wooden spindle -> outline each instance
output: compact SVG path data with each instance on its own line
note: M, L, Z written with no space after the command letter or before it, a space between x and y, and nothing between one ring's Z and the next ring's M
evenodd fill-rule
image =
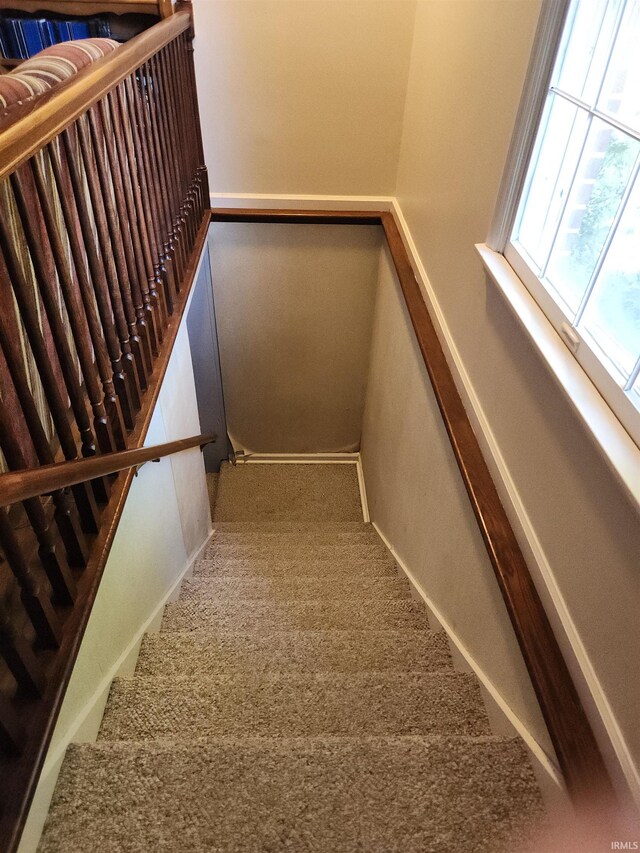
M29 389L17 342L8 345L4 324L0 324L0 446L9 465L16 471L31 466L23 448L26 444L20 441L19 426L19 414L9 409L9 401L17 398L32 447L42 464L52 464L54 459ZM40 499L35 498L24 503L25 510L37 540L39 557L57 599L62 604L71 604L75 597L75 584L67 561L58 549L53 533L50 528ZM76 523L68 491L58 490L52 494L55 510L55 520L70 561L80 566L86 562L85 543Z
M19 756L23 751L26 740L26 734L23 723L19 718L4 695L0 695L0 748L6 754L10 756Z
M66 404L56 378L40 327L37 308L33 299L33 292L25 277L17 250L17 244L8 231L9 217L5 193L0 203L0 244L9 278L9 282L2 282L3 286L11 288L18 305L36 367L41 378L43 388L62 451L67 461L78 458L76 443L69 423ZM99 514L90 488L80 488L73 492L84 529L91 532L97 532ZM79 564L85 564L83 557ZM83 554L86 547L81 547Z
M138 206L134 189L134 182L138 169L133 147L126 142L127 134L130 140L130 131L127 123L123 122L119 107L118 97L113 90L99 106L104 113L103 123L109 122L113 132L114 153L118 160L122 183L122 191L126 207L132 244L132 253L135 260L137 272L137 286L135 307L139 327L145 329L150 350L149 372L152 368L153 358L159 353L159 342L156 327L157 318L151 303L150 286L154 279L153 267L144 217L140 218L141 211Z
M92 355L92 344L88 320L74 280L70 258L65 248L59 227L51 194L51 188L45 177L40 157L36 156L30 162L35 186L50 244L57 274L75 343L85 385L93 413L93 423L99 447L102 452L110 452L117 449L111 423L101 391Z
M8 564L19 585L21 592L21 600L34 628L40 645L46 648L55 648L59 647L62 630L59 621L51 603L50 592L42 583L42 579L36 576L26 561L8 518L5 510L0 510L0 543Z
M126 358L130 356L135 369L135 387L138 397L137 408L141 401L141 390L147 387L146 367L132 297L131 285L122 236L123 225L118 220L112 189L115 185L115 177L110 171L105 155L104 132L97 112L92 108L78 120L79 137L95 219L108 281L122 348Z
M111 324L104 331L96 307L101 305L100 298L94 290L87 268L89 256L97 264L94 247L90 244L85 255L79 234L85 235L82 225L89 231L89 221L82 220L75 203L73 179L69 170L65 169L66 161L57 143L52 143L48 148L48 161L51 165L55 185L66 228L66 236L69 242L70 256L78 285L104 396L104 401L117 449L126 447L126 432L121 401L127 406L129 400L126 380L119 357L118 342ZM103 307L108 317L108 307Z
M56 285L55 266L50 245L39 227L43 220L35 188L29 179L32 178L30 171L19 170L10 177L13 194L23 231L27 239L27 243L41 302L44 307L61 368L66 389L81 439L81 451L83 456L94 456L96 451L95 439L88 415L84 396L81 389L76 365L60 310Z
M155 81L154 92L155 111L160 142L164 156L163 160L166 165L166 172L169 178L168 194L171 213L171 233L179 282L186 266L186 257L182 243L180 227L180 210L181 202L177 172L177 163L181 155L177 150L176 145L177 140L173 136L171 131L170 120L171 99L169 91L165 84L164 65L161 52L153 57L148 61Z
M145 208L150 214L148 220L148 233L153 253L154 279L150 286L151 297L160 307L163 325L173 309L173 303L170 297L174 290L170 278L170 273L165 264L165 249L162 237L162 227L159 209L159 190L153 178L153 167L147 145L147 139L142 116L142 80L127 78L124 82L124 89L120 104L121 113L125 116L129 115L132 119L130 126L137 158L139 183Z
M124 421L128 429L134 429L136 404L139 399L135 394L134 382L131 378L130 362L126 361L114 324L114 316L101 252L98 245L79 164L80 156L71 131L67 129L61 135L63 145L60 154L64 151L64 159L69 174L78 215L78 221L83 239L83 246L86 256L92 282L91 289L95 297L104 337L113 370L113 382L120 401ZM122 324L125 318L121 317Z
M8 603L6 599L0 599L0 653L20 688L29 695L43 696L46 683L44 674L31 648L25 639L18 634Z
M188 187L188 183L186 179L184 149L185 141L182 135L178 112L178 94L175 88L171 72L173 55L171 49L172 45L168 45L158 57L165 95L165 111L167 115L168 130L171 143L176 184L176 209L175 213L177 237L183 254L183 269L189 258L191 244Z
M165 265L172 270L172 281L174 289L172 299L178 291L179 275L175 262L171 216L171 208L168 171L159 136L154 93L155 80L153 80L148 64L145 64L143 78L146 82L146 98L143 104L143 116L148 138L148 145L155 168L155 173L160 179L155 181L160 196L160 209L163 220L163 242L166 256Z

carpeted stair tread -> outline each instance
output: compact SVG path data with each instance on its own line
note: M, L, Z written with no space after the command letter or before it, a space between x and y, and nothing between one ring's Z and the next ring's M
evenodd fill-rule
M333 557L321 559L315 558L284 559L278 556L241 558L243 559L211 557L200 560L194 570L194 576L261 577L286 577L309 576L316 577L345 575L352 577L377 576L398 577L398 571L395 563L389 554L389 560L369 560L357 556L345 558L342 553Z
M262 465L242 464L235 467L224 462L221 468L213 514L213 521L362 521L362 511L356 465L320 464L294 464Z
M188 741L217 736L266 736L371 735L448 734L489 735L490 731L477 680L466 673L446 671L433 673L228 673L206 678L131 678L114 680L100 732L100 739L141 740L167 738Z
M410 588L407 581L399 577L352 578L347 576L328 578L309 577L295 578L244 578L224 577L208 578L197 577L183 582L180 594L180 600L213 599L219 602L226 600L232 601L241 599L247 601L266 599L277 601L292 599L331 599L364 597L384 599L393 598L410 598Z
M104 853L203 853L209 851L236 853L506 853L515 850L523 835L523 825L540 815L539 795L521 742L491 738L381 738L221 741L192 744L140 743L79 744L70 747L61 772L39 853L84 853L97 849Z
M224 559L229 558L241 559L279 556L284 559L297 559L314 558L335 559L353 557L371 560L388 560L392 557L381 540L369 536L362 542L350 535L343 541L331 541L321 540L309 542L294 535L272 539L277 534L249 534L234 541L228 539L216 540L215 537L205 550L204 558L216 557Z
M215 637L204 633L165 632L146 636L143 641L136 671L141 676L202 677L223 672L254 671L300 672L421 671L442 670L452 665L446 635L423 630L387 631L345 631L282 631L261 635L249 633L218 633Z
M395 599L373 599L355 598L328 600L296 600L282 601L260 600L245 602L182 599L166 606L162 627L163 631L187 631L191 630L272 632L278 630L294 630L408 628L428 628L427 614L424 606L411 600Z
M213 533L228 534L263 533L274 533L283 534L289 532L313 535L324 533L330 534L335 533L343 534L350 533L360 534L365 533L371 536L378 536L374 527L370 522L358 521L349 521L345 522L337 521L275 521L213 522Z

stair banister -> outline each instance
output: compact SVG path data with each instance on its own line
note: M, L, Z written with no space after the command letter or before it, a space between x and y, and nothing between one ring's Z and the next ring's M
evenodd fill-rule
M119 472L131 468L136 468L147 462L197 447L201 448L216 441L215 434L201 434L149 447L133 448L67 462L63 462L0 474L0 507L7 506L77 484Z

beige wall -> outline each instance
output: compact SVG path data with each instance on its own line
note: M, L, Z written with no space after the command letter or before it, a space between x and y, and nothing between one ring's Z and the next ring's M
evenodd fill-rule
M545 752L552 756L552 747L498 587L445 430L387 248L381 250L380 277L376 305L368 387L363 422L361 454L370 517L414 576L419 586L455 632L459 640Z
M392 194L394 190L415 2L411 0L195 0L196 39L195 44L199 96L206 156L212 192L368 195Z
M640 703L638 607L640 602L640 524L626 497L499 295L486 282L472 244L485 240L514 120L538 10L538 2L493 2L489 0L418 3L398 178L397 195L423 263L471 381L570 614L589 661L611 706L610 729L618 725L637 766L640 761L640 729L637 722ZM583 682L581 688L608 755L610 750Z
M235 448L256 452L341 452L358 450L366 382L381 230L375 226L291 225L269 224L216 224L212 225L210 239L215 304L228 431Z

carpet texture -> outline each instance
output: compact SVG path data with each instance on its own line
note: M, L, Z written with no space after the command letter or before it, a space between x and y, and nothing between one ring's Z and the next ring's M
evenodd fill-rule
M179 600L166 606L161 632L144 638L135 675L114 681L97 743L72 745L67 752L41 843L41 853L170 851L174 853L456 853L465 850L492 853L512 851L541 811L540 799L523 745L518 740L492 737L476 679L453 669L445 635L430 631L424 607L411 600L409 587L371 526L362 523L355 468L347 465L223 465L213 509L214 536L192 579L184 582Z

